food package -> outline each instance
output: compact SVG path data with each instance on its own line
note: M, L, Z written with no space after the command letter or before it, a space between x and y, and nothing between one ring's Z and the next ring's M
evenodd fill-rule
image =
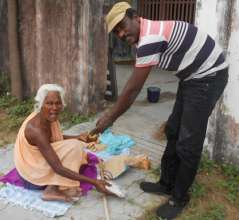
M93 143L89 143L86 147L88 147L86 148L93 152L96 152L105 150L106 146L107 145L101 144L99 144L92 142Z
M150 160L149 160L148 156L147 156L143 154L142 155L134 156L128 156L125 162L127 165L133 167L146 170L149 170L151 166Z
M120 198L125 198L126 196L126 191L120 188L122 187L119 186L115 183L111 181L106 181L110 184L112 185L110 186L106 186L107 190L108 190Z
M98 136L97 134L92 135L89 133L87 137L87 142L97 142Z

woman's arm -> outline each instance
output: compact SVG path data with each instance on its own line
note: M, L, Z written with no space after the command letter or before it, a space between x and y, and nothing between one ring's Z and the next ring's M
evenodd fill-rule
M29 143L38 147L43 156L54 171L58 174L67 178L78 181L85 181L93 185L97 188L98 191L105 193L109 193L109 191L104 186L108 184L107 183L103 181L92 179L71 170L63 166L60 160L50 143L46 133L41 129L33 127L34 126L28 126L25 131L25 136Z
M63 135L63 138L66 139L76 139L80 140L84 142L88 142L88 134L89 133L86 132L82 133L78 135Z

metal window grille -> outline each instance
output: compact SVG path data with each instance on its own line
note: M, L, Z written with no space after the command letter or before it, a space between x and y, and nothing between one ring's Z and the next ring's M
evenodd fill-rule
M179 20L186 21L193 24L195 19L196 0L138 0L138 14L148 19L155 20Z

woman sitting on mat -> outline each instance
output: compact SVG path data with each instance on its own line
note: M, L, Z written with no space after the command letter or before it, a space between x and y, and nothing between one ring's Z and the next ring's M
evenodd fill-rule
M109 184L102 180L92 179L78 173L81 167L81 166L87 164L87 156L83 149L86 143L79 140L85 140L85 135L71 136L66 136L62 134L58 119L59 113L63 110L64 102L64 92L63 88L55 84L45 84L40 87L35 98L36 102L35 111L29 115L23 123L19 131L16 141L14 152L14 160L17 171L23 180L25 188L32 189L44 189L42 199L47 200L53 200L72 201L75 197L79 197L81 193L80 186L80 182L83 181L92 184L100 192L110 194L110 193L106 188Z

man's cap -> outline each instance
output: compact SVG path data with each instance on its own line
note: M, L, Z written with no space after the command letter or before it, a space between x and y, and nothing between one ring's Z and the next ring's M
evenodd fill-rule
M128 8L131 8L130 4L126 2L119 2L115 4L109 12L106 17L106 21L108 33L110 33L114 28L125 16L126 12Z

